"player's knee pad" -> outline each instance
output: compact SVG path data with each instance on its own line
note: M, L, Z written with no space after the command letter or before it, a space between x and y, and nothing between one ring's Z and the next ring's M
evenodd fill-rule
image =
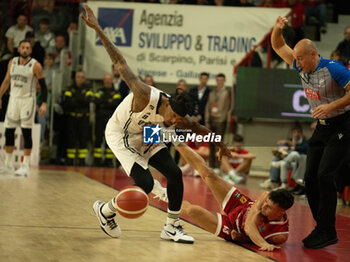
M28 128L22 128L22 132L24 139L24 149L31 149L32 147L32 129Z
M151 192L153 188L154 184L154 180L149 170L150 169L144 169L139 165L136 163L135 163L132 168L130 174L130 176L134 179L135 183L135 185L143 189L147 194Z
M15 142L15 129L13 128L6 128L5 133L5 141L6 139L5 145L8 146L14 146Z

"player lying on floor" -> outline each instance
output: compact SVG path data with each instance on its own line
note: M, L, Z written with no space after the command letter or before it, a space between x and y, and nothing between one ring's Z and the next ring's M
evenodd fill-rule
M247 242L251 241L258 246L261 250L272 251L287 240L288 236L288 221L286 211L294 204L294 198L287 190L283 189L270 192L265 192L260 195L256 201L252 201L246 196L241 193L233 186L214 173L213 171L197 153L182 142L176 148L184 159L195 169L198 171L203 180L210 189L226 215L219 214L215 214L197 205L194 205L185 200L182 204L181 213L191 218L207 231L216 235L228 241L243 242Z

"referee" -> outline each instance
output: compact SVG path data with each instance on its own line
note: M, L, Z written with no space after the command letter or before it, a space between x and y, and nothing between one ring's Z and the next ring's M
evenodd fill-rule
M309 141L309 147L307 155L307 165L305 179L306 193L312 214L317 224L315 228L303 241L305 247L315 249L324 247L338 242L335 226L335 218L337 199L335 179L338 175L337 171L344 158L349 148L348 144L350 132L350 91L350 71L340 63L320 57L314 43L308 39L304 39L298 42L293 50L285 43L282 35L282 31L288 21L285 17L278 17L275 24L271 37L272 47L282 59L298 71L309 103L312 109L312 117L318 119L317 127L313 135Z

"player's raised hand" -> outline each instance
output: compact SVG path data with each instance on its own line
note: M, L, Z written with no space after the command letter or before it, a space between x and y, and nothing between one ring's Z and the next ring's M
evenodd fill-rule
M276 27L282 30L283 29L284 29L288 22L288 19L285 17L283 17L279 16L276 21L275 23L275 27Z
M80 16L83 20L85 23L85 24L94 29L98 28L99 26L98 21L93 12L91 8L86 4L84 4L85 16L82 13Z

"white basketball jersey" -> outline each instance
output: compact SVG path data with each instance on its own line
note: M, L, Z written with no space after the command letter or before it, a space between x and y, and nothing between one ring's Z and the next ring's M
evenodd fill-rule
M132 108L133 94L132 92L127 96L117 108L114 113L111 119L118 127L120 131L134 134L143 133L143 126L148 125L154 125L158 124L162 125L164 119L161 115L157 114L157 108L163 94L169 97L169 95L151 86L150 100L146 107L140 112L132 112Z
M33 58L28 62L24 66L19 64L20 57L15 57L12 61L10 72L11 78L11 82L10 97L30 97L35 96L36 90L36 85L34 73L34 65L37 61Z

